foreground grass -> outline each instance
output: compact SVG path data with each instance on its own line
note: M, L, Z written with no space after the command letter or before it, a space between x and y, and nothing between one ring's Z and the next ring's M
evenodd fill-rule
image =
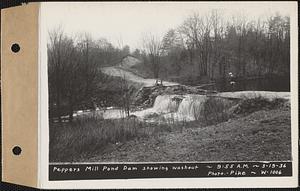
M178 131L182 131L183 123L169 124L154 124L142 122L134 118L129 118L110 120L105 120L91 117L74 121L70 123L50 123L50 162L67 162L76 161L90 157L92 155L103 153L111 144L118 144L126 142L133 139L141 139L141 138L154 136L164 132Z

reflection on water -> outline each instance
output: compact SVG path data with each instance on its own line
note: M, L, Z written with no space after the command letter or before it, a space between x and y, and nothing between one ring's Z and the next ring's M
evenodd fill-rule
M83 111L77 111L73 116L77 118L90 117L95 117L99 118L108 119L122 118L126 117L125 112L123 110L119 109L97 109L99 110L91 111L87 111L81 112Z
M290 77L288 76L275 76L271 77L256 78L248 79L234 79L235 83L236 82L233 89L229 82L225 79L219 80L216 83L216 89L221 92L232 91L261 91L274 91L289 92L290 90Z

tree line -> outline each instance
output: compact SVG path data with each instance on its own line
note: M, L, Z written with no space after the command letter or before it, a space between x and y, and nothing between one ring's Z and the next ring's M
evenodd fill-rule
M144 45L141 52L146 56L146 62L152 67L153 77L180 77L193 76L201 79L212 80L226 78L229 72L234 73L236 77L245 78L248 76L254 76L258 77L274 75L289 76L290 65L290 18L286 16L282 16L278 13L270 16L266 19L259 18L255 20L250 20L243 16L232 16L230 20L225 20L221 12L217 10L214 10L205 15L194 13L184 20L180 26L171 29L160 38L150 34L147 38L143 38Z

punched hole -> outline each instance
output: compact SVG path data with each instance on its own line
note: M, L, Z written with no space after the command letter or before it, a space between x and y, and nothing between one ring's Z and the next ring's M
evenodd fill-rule
M20 47L19 44L16 43L11 46L11 50L15 53L19 52L20 51Z
M22 151L22 150L19 146L15 146L12 150L13 154L16 155L20 155Z

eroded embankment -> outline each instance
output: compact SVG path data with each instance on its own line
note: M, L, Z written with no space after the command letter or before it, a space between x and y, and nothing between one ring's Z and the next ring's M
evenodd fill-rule
M283 107L271 110L264 110L258 111L243 117L235 118L225 122L214 125L203 127L199 124L195 123L190 123L191 126L187 126L182 132L178 131L163 133L147 138L136 139L128 142L110 145L105 152L85 160L91 162L150 162L192 161L279 161L291 159L291 133L290 108L286 107Z

